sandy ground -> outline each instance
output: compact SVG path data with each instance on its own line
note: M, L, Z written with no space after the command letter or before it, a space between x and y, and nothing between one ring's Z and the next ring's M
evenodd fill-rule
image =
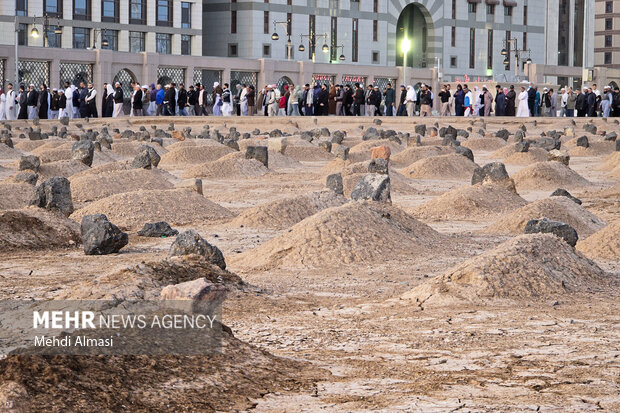
M373 262L357 262L313 268L289 264L264 271L235 265L235 258L289 230L232 226L229 219L172 226L180 230L192 228L221 249L229 265L227 269L241 276L252 288L230 294L224 306L224 321L232 330L236 338L287 362L309 366L308 372L300 370L298 380L289 372L288 386L276 380L260 392L250 386L224 398L224 403L207 406L192 403L200 394L188 396L175 404L177 411L344 412L620 412L620 256L613 260L594 259L610 278L610 287L596 293L556 294L525 300L500 300L421 309L400 297L416 286L466 260L475 257L511 238L507 235L492 235L480 231L497 219L474 216L467 220L422 221L446 237L445 245L429 254L416 252ZM150 239L139 237L131 228L129 245L118 254L86 257L80 248L0 251L0 299L53 298L103 274L112 273L128 265L165 258L173 239ZM173 118L90 121L84 128L119 127L120 131L153 125L165 129L172 119L177 130L190 125L196 134L206 123L224 134L234 125L241 134L258 128L265 132L278 128L293 135L319 127L347 130L346 145L353 146L361 142L360 126L414 133L414 122L473 129L470 138L479 137L480 121L471 126L468 119L382 119L382 126L372 125L372 118L248 119L207 117L199 119ZM235 214L251 206L323 189L328 161L311 159L294 168L274 170L256 177L203 178L204 196ZM569 192L583 201L583 207L607 223L620 220L620 200L617 196L600 197L596 194L619 183L600 167L611 152L572 156L569 167L591 183ZM393 205L408 211L446 192L470 185L470 175L455 179L406 179L411 191L392 190ZM568 120L526 119L487 119L486 130L492 134L503 127L513 132L523 123L527 126L527 138L538 138L542 132L570 127ZM9 153L0 158L0 181L14 174L19 156ZM477 165L503 160L494 158L495 144L487 150L473 149ZM165 165L171 184L176 185L190 165ZM551 190L519 190L519 195L528 202L548 197ZM600 130L620 132L620 127L611 120L595 122ZM28 139L16 139L25 122L13 122L15 150ZM586 134L578 121L574 136L588 135L591 141L602 141L603 137ZM511 176L527 165L506 164ZM427 135L421 139L424 145L438 140ZM41 121L43 131L57 122ZM133 159L111 153L118 162ZM148 379L136 386L149 387ZM77 131L74 121L67 129ZM170 138L163 146L177 142ZM77 209L89 203L75 203Z

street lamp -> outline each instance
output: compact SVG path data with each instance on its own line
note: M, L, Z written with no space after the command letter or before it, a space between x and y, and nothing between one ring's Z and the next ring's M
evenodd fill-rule
M287 43L287 60L291 60L292 56L292 47L291 36L289 28L290 24L290 20L287 19L286 21L273 21L274 31L272 35L271 34L271 39L275 41L279 40L279 36L276 30L276 25L278 24L282 26L285 30L287 38L288 38Z
M401 42L401 49L404 55L403 62L403 72L404 84L408 84L406 75L407 61L407 53L409 52L410 48L410 42L408 38L404 37Z
M323 37L325 42L322 47L322 51L325 53L329 53L329 47L327 44L328 35L326 33L322 34L314 34L312 33L307 35L300 35L303 44L303 39L307 37L312 53L312 61L315 62L315 58L316 38L319 37ZM298 50L302 52L306 49L301 43Z
M509 48L514 50L515 64L515 78L519 79L519 68L520 62L524 62L529 64L532 63L531 56L530 58L531 51L530 49L524 50L526 49L520 50L518 48L518 38L512 38L510 39L504 39L504 46L501 51L501 55L505 57L503 62L505 66L509 66L510 62ZM527 60L523 59L527 55Z
M99 33L101 37L101 48L105 48L109 46L109 42L105 36L107 32L106 29L93 29L94 33L93 38L93 44L92 49L96 49L96 44L97 34Z
M338 58L340 61L344 61L345 60L344 51L344 45L338 45L340 46L335 46L336 51L337 50L342 49L342 52Z

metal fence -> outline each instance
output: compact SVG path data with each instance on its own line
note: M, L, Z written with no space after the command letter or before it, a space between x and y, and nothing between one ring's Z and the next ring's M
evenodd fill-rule
M390 83L393 89L395 86L395 81L394 79L386 78L374 78L374 81L373 86L377 86L381 92L382 93L384 93L388 83Z
M48 61L37 61L19 60L19 83L23 83L27 85L32 84L38 86L44 83L49 86L50 82L50 66Z
M84 82L86 84L93 81L93 64L73 63L60 63L60 82L59 87L64 88L64 83L68 82L73 85L79 86L80 82Z
M176 84L183 83L185 82L185 68L173 67L159 67L157 77L157 83L163 86L172 82Z
M207 102L209 105L213 104L213 100L212 96L213 86L214 82L222 83L222 72L218 70L198 69L194 69L193 78L194 84L199 83L204 86L204 88L207 92Z
M290 78L289 78L285 76L283 77L281 77L276 84L276 87L280 92L283 96L286 92L284 89L285 84L286 85L290 85L293 83Z
M257 73L253 72L231 71L230 87L231 91L236 91L236 85L239 84L254 85L256 88L257 78Z
M1 88L4 84L6 80L5 77L5 70L6 60L0 59L0 86ZM16 84L15 89L19 88L18 87Z

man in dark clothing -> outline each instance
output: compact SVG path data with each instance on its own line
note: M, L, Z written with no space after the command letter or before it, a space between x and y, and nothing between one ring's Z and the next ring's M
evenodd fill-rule
M176 112L176 104L175 100L176 96L175 88L172 87L172 85L168 85L164 96L164 100L165 116L174 116Z
M576 100L577 117L585 117L587 113L587 90L588 89L584 88L582 93L578 93Z
M319 113L317 113L317 115L322 116L327 116L328 114L329 96L329 92L326 85L322 84L318 94L318 103Z
M88 91L84 82L81 82L79 88L79 103L78 108L79 106L80 117L84 118L88 117L87 103L86 100L88 93Z
M134 87L135 93L133 96L133 100L132 104L133 114L135 116L143 116L143 93L140 87L140 85L135 85Z
M344 112L345 116L352 116L353 96L353 92L349 84L345 86L344 101Z
M516 93L514 90L514 85L511 85L506 95L505 106L505 115L508 116L515 116L515 107Z
M114 96L113 98L114 102L114 108L112 116L115 117L113 118L120 117L122 114L122 108L124 101L124 93L122 89L122 85L120 82L116 82L115 85L116 86Z
M19 89L19 101L18 101L20 109L18 115L18 119L28 119L28 103L27 105L28 96L25 90L25 86L20 84Z
M354 109L354 116L361 116L361 108L364 104L364 98L365 98L363 89L360 87L359 83L355 83L354 104L353 103Z
M528 90L528 107L530 112L530 116L535 116L535 107L536 95L537 91L535 87L534 86L530 86Z
M32 83L29 88L29 91L27 95L28 117L28 119L32 119L38 116L38 93L35 88L35 87Z
M381 93L378 86L374 86L373 90L370 92L369 99L369 104L370 104L372 108L373 106L371 115L373 116L377 115L381 116L380 106L382 98Z
M612 117L620 117L620 88L616 85L612 94L613 98L612 99Z
M113 113L108 113L107 109L108 105L106 104L107 102L107 83L103 83L102 100L102 117L111 117Z
M391 88L391 83L388 83L386 87L385 94L385 99L384 97L385 102L386 112L386 116L393 116L394 112L396 108L395 101L396 97L395 90Z
M315 82L315 85L312 92L313 92L313 104L314 114L317 116L322 116L323 114L323 110L320 104L320 95L322 88L323 87L319 86L318 82Z
M451 112L450 111L450 107L449 103L451 95L450 92L450 85L444 85L443 89L442 90L439 94L440 99L441 103L440 112L440 116L450 116Z
M179 111L179 116L188 116L187 110L186 108L188 99L188 95L186 90L184 88L184 84L180 82L179 86L178 97L177 105L178 103Z
M495 115L498 116L505 116L506 106L506 96L503 91L502 87L500 85L496 85L495 108Z
M190 85L189 90L187 93L188 105L188 112L189 116L196 115L195 111L195 107L197 100L197 93L193 85Z
M597 97L595 93L593 92L592 87L588 88L587 101L587 113L588 117L596 117L597 101Z
M48 113L49 105L48 103L49 93L45 84L42 84L40 88L41 88L38 98L38 115L39 119L48 119Z
M399 100L399 104L397 114L397 116L407 116L406 105L406 96L407 92L405 84L400 86L401 92Z
M96 97L97 93L94 88L92 83L88 83L88 89L86 95L84 99L86 106L86 117L90 117L97 118L98 114L96 103Z

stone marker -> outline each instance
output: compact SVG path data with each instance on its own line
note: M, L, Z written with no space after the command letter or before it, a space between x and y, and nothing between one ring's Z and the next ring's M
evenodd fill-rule
M175 188L181 188L190 189L200 194L201 195L203 195L203 191L202 180L198 178L193 178L189 179L183 180L175 184Z
M557 188L550 196L563 196L568 198L580 205L582 204L582 201L579 199L570 194L567 190L561 188Z
M328 152L331 152L332 146L332 145L331 141L321 141L318 146L324 149Z
M178 231L174 229L166 222L160 221L161 222L149 223L144 224L143 228L136 233L139 235L145 237L168 237L177 235Z
M331 174L327 176L326 181L326 187L333 191L337 194L343 195L343 181L342 177L340 173L335 173L337 174Z
M139 152L133 160L131 164L131 168L139 168L150 169L153 167L157 167L161 159L159 155L154 148L148 145L143 145L138 148Z
M345 160L349 159L348 158L350 148L349 147L345 145L333 144L332 147L332 154L336 157Z
M372 174L388 174L388 161L382 158L375 158L370 161L368 167L368 172Z
M29 172L18 172L12 179L16 182L23 182L32 185L36 185L38 178L38 174Z
M356 200L368 200L391 203L390 188L390 179L388 175L380 174L367 174L357 184L351 194L351 199Z
M589 142L587 136L582 136L577 139L576 146L587 148L589 147Z
M205 240L194 230L187 230L177 236L175 242L170 246L169 257L178 256L191 255L193 254L202 256L209 262L223 269L227 267L222 252L217 247L210 244Z
M616 141L617 137L617 133L616 132L612 132L608 134L607 133L604 139L606 141Z
M39 157L38 157L34 155L25 155L20 157L19 168L20 171L25 170L31 170L37 173L39 169L41 163Z
M379 158L384 159L387 161L389 161L391 154L391 150L389 146L385 145L380 145L382 146L378 146L370 148L371 155L371 159L375 159Z
M81 162L90 167L92 164L94 156L94 145L92 141L85 139L83 139L73 144L72 149L72 159L77 160Z
M64 177L52 177L42 182L36 189L34 197L30 202L31 205L59 212L66 216L70 216L74 210L71 196L70 183L68 179Z
M208 301L214 303L221 301L225 297L227 290L225 286L221 284L215 284L203 277L197 279L176 284L166 286L161 290L159 299L164 300L175 300Z
M471 183L473 185L480 183L499 182L503 182L510 179L508 174L503 163L496 162L486 164L482 167L477 167L474 171L472 176Z
M563 163L563 164L568 166L570 161L570 155L566 152L565 152L558 150L550 150L548 154L548 161L555 161Z
M415 133L420 135L423 137L425 136L427 128L426 129L426 124L419 124L414 127L414 131Z
M461 146L456 146L455 149L455 153L466 157L472 161L473 163L474 161L474 157L473 152L469 148Z
M245 159L253 159L257 160L262 163L266 167L268 167L268 150L267 146L249 146L246 148Z
M81 232L84 251L85 255L105 255L115 253L128 244L128 235L120 230L116 225L112 224L104 214L95 214L93 215L87 215L82 218L81 225Z
M268 141L268 149L275 152L280 152L278 153L284 154L285 150L288 145L288 141L286 137L282 137L278 138L269 138Z
M561 238L566 242L573 247L575 246L578 240L578 235L575 229L569 225L561 222L549 220L546 217L539 220L531 220L527 222L524 231L525 234L542 233L551 233Z

